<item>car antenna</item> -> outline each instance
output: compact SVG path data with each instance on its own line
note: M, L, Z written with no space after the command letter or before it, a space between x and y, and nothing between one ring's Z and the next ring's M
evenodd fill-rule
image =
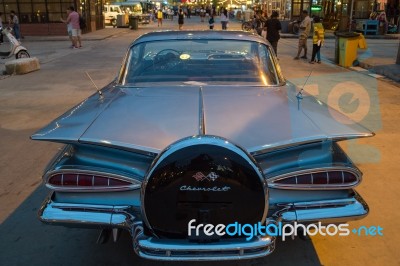
M296 97L298 100L298 109L300 109L300 102L303 98L303 94L304 88L308 81L312 73L312 70L311 70L307 78L300 91L297 93Z
M99 98L102 99L104 98L102 97L104 97L102 92L97 86L87 71L85 71L86 74L91 81L94 86L98 92L99 94Z

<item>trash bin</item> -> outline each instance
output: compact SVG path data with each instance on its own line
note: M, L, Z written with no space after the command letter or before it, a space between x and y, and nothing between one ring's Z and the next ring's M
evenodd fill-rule
M136 16L129 16L129 28L135 30L139 29L138 28L139 18Z
M116 19L117 27L119 28L123 27L127 27L127 22L126 24L127 20L125 14L118 14Z
M364 36L362 34L353 32L335 32L336 37L335 44L335 62L341 66L345 67L349 67L357 64L357 54L358 48L365 49L367 48L367 44L366 44Z

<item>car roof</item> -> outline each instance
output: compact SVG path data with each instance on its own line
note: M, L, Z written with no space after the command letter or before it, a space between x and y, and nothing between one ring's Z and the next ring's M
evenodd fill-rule
M249 32L239 31L232 31L198 30L194 30L190 31L160 31L152 32L142 35L133 42L132 45L145 42L153 41L176 40L194 40L198 39L203 40L237 40L254 41L263 43L269 45L267 41L258 35Z

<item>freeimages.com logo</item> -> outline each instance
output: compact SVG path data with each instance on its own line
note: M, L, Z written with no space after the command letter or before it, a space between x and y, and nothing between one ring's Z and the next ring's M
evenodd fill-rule
M369 227L363 226L350 230L348 223L340 224L334 224L322 225L321 221L316 224L311 224L305 225L300 223L294 222L294 224L273 223L263 224L259 222L256 224L241 224L237 222L226 225L222 224L212 225L214 224L203 224L201 223L196 225L196 219L191 219L188 224L188 236L202 236L213 237L217 236L221 237L225 235L234 236L245 236L247 241L251 240L254 236L272 236L274 237L281 236L283 241L288 237L297 237L300 231L304 236L308 235L313 236L318 234L324 236L347 236L351 233L361 236L361 235L378 236L383 236L383 228L379 226L373 226Z

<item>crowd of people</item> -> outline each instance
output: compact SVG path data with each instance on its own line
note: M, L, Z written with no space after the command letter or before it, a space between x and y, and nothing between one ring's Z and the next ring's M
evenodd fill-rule
M191 19L192 12L200 17L200 22L208 22L209 29L213 30L215 26L216 17L219 17L222 30L227 30L229 24L230 14L227 9L223 7L218 10L213 5L202 6L193 10L189 7L180 7L176 12L171 8L165 8L152 11L153 20L157 20L158 27L162 27L163 19L170 17L172 19L175 14L178 18L178 29L182 31L185 19ZM294 59L308 59L307 52L307 40L311 32L313 35L313 48L310 63L312 64L315 62L320 63L321 59L320 50L324 42L324 29L319 17L314 17L314 24L305 9L302 13L302 19L299 28L300 28L297 53ZM278 12L274 11L269 18L266 11L256 10L252 20L254 30L268 40L272 47L276 55L278 55L278 44L280 37L280 32L282 28ZM82 18L80 14L76 12L74 7L70 6L67 10L67 19L60 18L61 21L67 24L67 30L71 43L71 49L77 49L82 48L82 42L81 38L82 28ZM8 26L12 28L15 36L19 41L20 37L19 21L14 11L11 10L8 21ZM3 26L2 15L0 12L0 27ZM0 33L0 45L3 41L3 37ZM313 24L313 31L310 30Z
M184 21L186 19L190 19L193 11L190 7L181 7L175 12L172 8L164 7L165 8L154 9L150 14L151 18L150 21L157 21L157 26L162 27L163 19L168 19L173 20L173 17L176 16L178 17L178 29L181 30L183 29ZM229 20L229 16L228 12L226 8L222 8L217 11L215 7L211 5L207 6L203 6L199 9L195 9L193 14L199 16L201 22L208 22L209 26L209 29L214 29L215 22L216 16L220 16L221 26L222 30L227 30Z
M309 11L303 10L301 19L297 53L294 58L295 60L304 59L308 60L307 49L307 40L312 33L313 46L310 63L321 63L321 59L320 50L324 43L324 28L319 17L314 17L312 24L312 20L308 14ZM262 10L256 10L252 19L253 27L254 31L268 40L272 47L276 55L278 55L278 44L282 27L279 17L279 13L275 11L268 17L267 12ZM218 10L213 5L209 5L194 9L194 14L200 16L200 22L203 23L208 22L209 28L212 31L215 27L215 21L218 16L221 24L221 30L228 30L229 21L232 16L228 10L223 7ZM189 7L180 7L175 15L178 17L178 29L182 31L185 19L190 19L193 10ZM162 20L167 17L174 10L169 8L154 10L154 18L157 18L158 26L162 26Z

